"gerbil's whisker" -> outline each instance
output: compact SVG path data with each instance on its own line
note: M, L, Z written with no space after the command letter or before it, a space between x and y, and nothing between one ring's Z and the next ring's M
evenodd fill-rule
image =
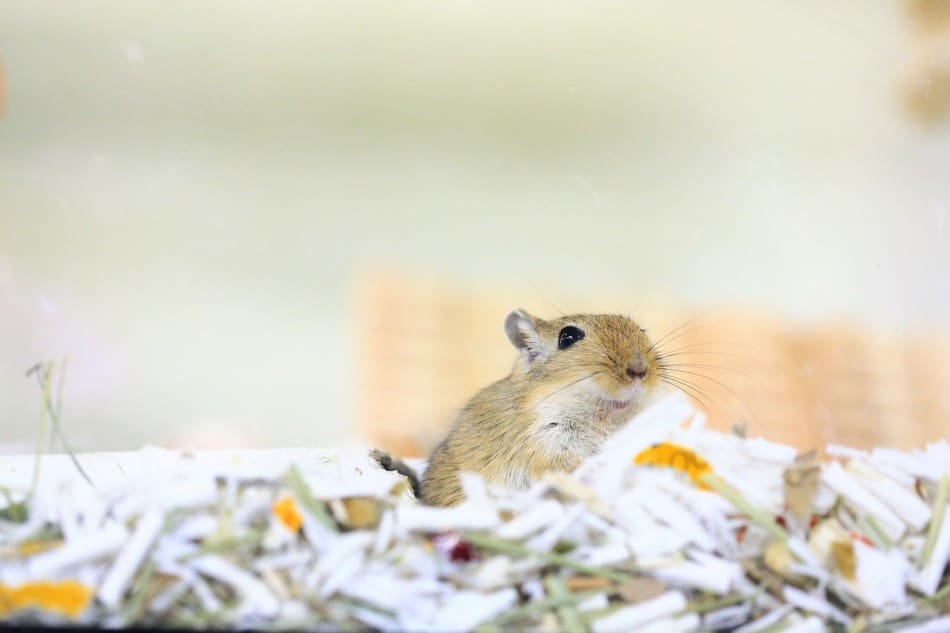
M774 369L781 367L774 359L770 360L754 354L743 353L746 346L738 346L738 350L709 349L704 344L696 344L668 350L659 350L655 353L659 359L667 359L684 357L688 358L710 356L714 358L719 357L726 359L741 359L749 362L759 367Z
M668 363L664 360L657 364L663 369L673 371L681 370L683 368L700 368L718 370L730 372L737 375L750 380L754 382L764 389L766 388L765 384L755 377L747 373L724 365L701 363Z
M707 310L688 319L672 329L660 337L653 343L653 347L656 347L669 340L671 336L682 330L687 326L692 324L704 317L709 315L711 311Z
M741 342L735 341L711 340L706 340L704 341L698 341L672 349L672 351L690 350L695 348L706 347L715 345L742 347L745 348L749 346Z
M712 413L711 408L706 395L699 387L682 379L676 378L661 374L661 379L665 382L679 389L694 399L708 414Z
M676 368L663 367L663 372L676 372L680 374L686 374L710 381L718 385L722 388L727 391L739 402L743 405L748 413L755 418L755 414L743 398L738 395L735 391L720 381L705 374Z
M720 410L728 408L720 397L719 398L708 392L696 384L682 379L667 376L663 379L668 383L677 387L698 401L707 414L713 415L714 409Z
M594 371L578 379L561 386L554 390L535 402L536 405L565 389L600 374L605 373L602 371Z
M653 348L670 343L688 334L704 328L708 328L721 325L741 325L748 324L749 320L735 319L718 319L714 321L705 323L695 323L700 319L705 317L713 312L710 310L691 318L660 338L654 343Z
M729 352L707 351L685 351L677 350L670 352L660 352L657 356L659 360L663 360L671 358L684 357L719 356L733 358L738 358L759 363L764 367L776 368L779 367L775 364L753 356Z

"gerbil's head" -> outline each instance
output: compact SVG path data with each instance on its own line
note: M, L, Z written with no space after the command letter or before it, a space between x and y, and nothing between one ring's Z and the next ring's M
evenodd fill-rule
M512 378L516 380L529 379L539 386L532 390L532 398L536 403L553 398L563 406L582 405L593 406L612 418L626 418L641 407L660 382L656 353L646 331L630 318L618 315L570 315L547 321L533 316L522 310L515 310L506 318L505 327L509 339L520 353Z

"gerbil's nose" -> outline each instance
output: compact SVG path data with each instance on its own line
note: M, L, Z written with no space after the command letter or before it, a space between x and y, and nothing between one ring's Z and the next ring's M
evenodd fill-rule
M631 380L642 379L646 376L647 372L646 364L641 361L628 365L626 369L626 374Z

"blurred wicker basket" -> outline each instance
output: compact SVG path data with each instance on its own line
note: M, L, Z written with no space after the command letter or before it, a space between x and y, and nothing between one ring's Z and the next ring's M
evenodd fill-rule
M528 298L539 295L537 290L465 287L416 278L385 274L366 277L358 285L356 312L358 339L358 416L365 439L373 444L406 456L424 455L445 432L458 408L478 389L507 374L515 357L500 325L510 309L520 306L542 317L584 311L629 313L648 329L655 340L666 337L660 348L672 353L695 388L693 395L713 426L724 429L737 422L747 422L750 433L807 449L833 442L865 447L880 445L906 449L946 436L950 421L950 342L947 333L913 336L883 335L845 324L791 327L778 319L750 310L718 310L699 315L655 302L622 304L615 297L555 298L547 292L533 304Z
M922 120L929 121L945 120L950 113L950 3L945 0L906 0L904 4L911 23L910 41L903 56L901 81L906 103L912 113Z

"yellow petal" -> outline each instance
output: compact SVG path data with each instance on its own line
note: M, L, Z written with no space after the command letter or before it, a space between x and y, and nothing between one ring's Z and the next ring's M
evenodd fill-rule
M688 475L691 480L701 488L708 489L706 485L700 481L704 474L711 473L711 468L707 462L690 449L670 443L663 442L652 446L640 452L634 459L634 464L674 468Z
M92 589L74 580L52 582L43 581L27 583L16 587L0 586L0 619L16 611L33 608L62 614L74 619L80 615L87 607L94 593Z
M299 531L302 525L302 516L293 499L289 496L284 496L277 501L272 507L272 512L281 523L293 532Z

